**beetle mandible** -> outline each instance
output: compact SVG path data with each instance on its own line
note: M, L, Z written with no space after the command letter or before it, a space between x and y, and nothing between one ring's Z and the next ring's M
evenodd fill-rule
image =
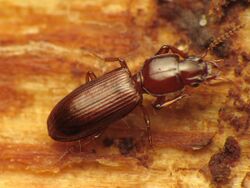
M55 140L65 142L78 140L91 137L95 138L99 137L104 130L112 123L122 118L132 111L136 106L140 106L144 115L144 118L147 129L149 143L152 144L152 138L150 132L150 119L145 109L142 104L143 100L143 94L147 94L156 98L153 104L154 108L159 109L175 102L181 99L185 96L184 89L187 85L194 87L199 86L202 82L216 78L217 74L212 73L212 67L216 67L216 63L209 61L204 61L202 57L190 56L182 51L172 46L164 45L160 49L154 56L146 60L141 70L133 76L122 58L107 58L106 61L114 62L117 61L120 63L121 67L109 72L98 78L97 78L93 72L88 72L86 76L86 83L74 90L59 102L54 108L50 114L47 121L49 135Z

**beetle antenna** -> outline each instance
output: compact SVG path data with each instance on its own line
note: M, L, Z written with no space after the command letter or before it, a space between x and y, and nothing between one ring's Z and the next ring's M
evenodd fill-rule
M216 38L212 40L212 41L209 45L207 49L207 51L210 51L211 50L221 43L228 39L232 36L235 35L238 30L244 27L244 24L231 24L233 25L229 25L226 29L224 29L225 32L223 34Z
M91 56L96 58L102 61L105 61L105 58L102 56L88 49L82 48L81 47L81 51L83 55L87 56Z
M224 29L225 32L223 34L216 38L212 39L212 41L209 45L207 49L205 51L200 57L201 59L205 58L209 51L210 51L218 45L228 39L235 34L236 34L237 31L245 26L244 24L231 24L233 25L229 25L226 29Z

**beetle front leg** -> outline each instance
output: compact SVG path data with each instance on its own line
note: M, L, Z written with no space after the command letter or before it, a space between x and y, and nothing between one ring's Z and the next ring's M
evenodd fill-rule
M148 140L151 147L152 147L152 138L151 131L150 122L150 118L147 111L146 111L145 107L141 104L140 106L143 114L144 120L146 125Z
M125 60L121 58L113 57L108 57L103 59L105 60L103 61L110 62L114 62L118 61L120 63L121 67L127 69L130 75L131 75L131 73L129 69Z
M214 85L224 83L233 83L233 81L231 79L225 78L219 75L219 76L215 74L216 75L211 75L207 77L204 83L211 86Z
M156 109L160 109L167 106L172 104L184 98L185 97L189 96L185 94L182 95L180 95L173 99L167 100L165 96L159 97L158 96L156 100L153 104L153 107Z
M88 73L87 71L86 78L86 83L88 83L88 82L96 79L97 78L95 74L94 73L89 71Z
M179 55L183 58L187 58L188 56L189 55L184 52L180 50L175 47L168 45L163 45L155 55L159 55L169 53L169 49L170 50L174 53L178 54Z

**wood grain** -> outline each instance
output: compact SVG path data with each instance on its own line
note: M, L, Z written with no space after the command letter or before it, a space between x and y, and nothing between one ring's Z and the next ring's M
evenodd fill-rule
M133 73L139 70L145 59L153 55L162 44L178 45L182 38L186 38L185 34L180 32L168 21L158 19L156 1L150 0L98 0L94 1L90 0L48 0L44 1L0 0L0 152L0 187L8 188L15 187L61 187L175 187L216 187L209 173L208 164L212 156L220 151L223 147L227 137L232 136L237 140L241 149L241 155L239 161L232 166L229 182L220 187L248 187L250 147L249 140L249 75L250 69L249 60L242 58L241 52L249 53L250 12L248 8L239 13L239 19L245 26L233 40L233 48L237 53L234 58L225 58L225 62L221 64L223 76L232 81L208 85L203 85L198 88L186 89L190 97L160 111L154 111L151 106L152 98L145 95L145 105L150 113L152 123L154 150L147 151L147 147L141 147L143 143L144 124L141 112L138 108L122 120L111 126L99 140L85 147L83 143L80 153L78 143L61 143L54 141L48 136L46 123L47 117L54 105L69 92L85 82L85 75L87 71L93 71L99 76L117 67L115 64L103 62L100 58L114 56L123 57L128 61L128 65ZM126 155L121 155L121 138L133 137L133 144ZM114 143L108 147L102 141L111 137ZM210 55L207 59L217 58ZM99 58L92 53L98 54Z

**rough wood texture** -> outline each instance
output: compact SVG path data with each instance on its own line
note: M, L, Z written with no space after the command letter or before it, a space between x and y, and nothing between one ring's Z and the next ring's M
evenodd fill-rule
M46 122L48 114L54 105L69 92L84 82L86 72L90 70L100 75L116 67L114 63L105 63L88 52L94 52L101 56L117 56L126 58L130 69L135 73L139 68L145 59L155 53L162 44L177 45L181 38L188 38L171 24L171 20L156 22L158 16L156 2L152 0L71 0L45 0L41 1L29 0L0 0L0 152L0 187L8 188L15 187L63 187L198 187L217 187L216 183L212 181L208 166L211 157L220 151L223 147L227 137L232 136L238 141L241 149L240 159L231 166L231 173L229 179L222 187L249 187L250 155L249 128L249 78L250 68L249 63L250 41L250 9L244 9L239 14L239 19L245 26L233 40L233 49L237 49L237 54L228 58L222 64L223 76L233 81L210 86L206 85L186 91L191 96L180 102L160 111L154 111L150 105L152 101L150 97L146 97L145 104L151 115L153 135L153 140L155 147L153 151L139 151L146 149L137 144L143 134L144 124L141 112L137 109L127 117L113 125L109 128L102 138L86 147L82 145L80 154L78 143L59 143L54 141L48 136ZM207 59L216 58L208 55ZM129 137L138 139L124 139Z

